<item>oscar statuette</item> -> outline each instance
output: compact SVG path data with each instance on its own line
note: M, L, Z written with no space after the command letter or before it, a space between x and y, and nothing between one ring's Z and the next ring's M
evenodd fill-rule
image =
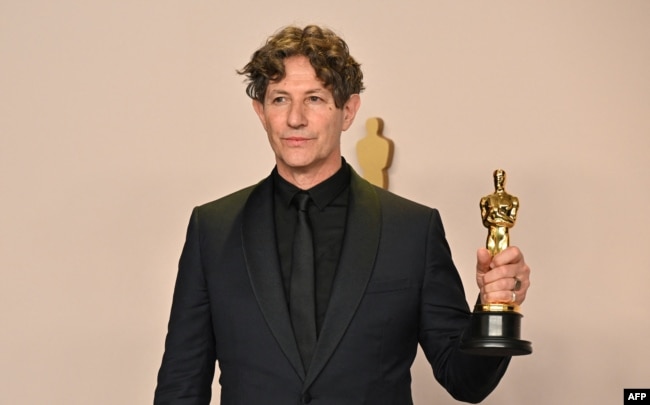
M466 333L461 344L461 350L470 354L494 356L503 356L526 355L532 353L531 343L520 339L521 321L522 315L514 299L516 292L519 288L520 284L517 279L513 293L513 302L500 302L480 303L476 304L472 316L470 328ZM509 229L514 226L519 206L518 198L505 192L506 173L499 169L494 172L495 192L482 198L480 202L481 213L484 225L488 230L486 247L493 256L497 254L509 246Z

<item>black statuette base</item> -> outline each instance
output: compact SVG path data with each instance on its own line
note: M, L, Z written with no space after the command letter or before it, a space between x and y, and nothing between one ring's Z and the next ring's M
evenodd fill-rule
M531 343L520 339L521 320L522 316L520 313L513 311L475 311L472 315L470 329L464 337L460 347L463 352L476 355L493 356L510 356L527 355L532 353L532 348Z

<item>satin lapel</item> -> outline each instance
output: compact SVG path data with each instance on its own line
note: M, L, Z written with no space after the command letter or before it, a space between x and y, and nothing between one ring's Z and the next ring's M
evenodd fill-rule
M289 313L283 288L276 241L274 220L272 183L271 178L267 178L259 184L252 192L244 208L242 235L244 252L247 268L256 299L269 327L281 348L300 377L304 379L305 375L291 325Z
M373 269L379 243L381 223L381 216L379 200L373 187L369 183L361 179L353 170L352 175L348 216L340 260L326 315L311 365L302 389L307 389L316 378L332 355L343 336L356 311L365 291Z

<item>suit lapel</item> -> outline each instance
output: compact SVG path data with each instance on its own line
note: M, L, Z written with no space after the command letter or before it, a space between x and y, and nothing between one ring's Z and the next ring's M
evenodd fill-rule
M373 186L359 177L356 173L352 171L349 208L345 234L339 264L326 315L314 355L303 386L304 390L308 388L316 378L332 355L353 317L362 298L371 275L379 244L381 221L380 203Z
M281 348L300 377L304 380L305 375L291 324L282 280L276 241L273 206L273 192L272 181L270 177L261 182L253 190L246 203L244 210L242 232L243 249L249 276L257 301L269 327Z

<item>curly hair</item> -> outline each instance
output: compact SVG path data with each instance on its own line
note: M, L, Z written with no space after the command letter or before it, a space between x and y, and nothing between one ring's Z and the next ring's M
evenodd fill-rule
M282 80L285 76L284 59L294 56L304 56L308 58L318 78L323 82L324 86L332 91L336 107L341 108L347 102L351 95L364 91L363 76L360 66L349 53L348 45L331 30L314 25L309 25L303 29L296 26L289 26L282 29L268 39L265 44L253 54L251 59L246 66L236 73L246 76L248 84L246 90L247 95L253 99L263 102L269 82Z

